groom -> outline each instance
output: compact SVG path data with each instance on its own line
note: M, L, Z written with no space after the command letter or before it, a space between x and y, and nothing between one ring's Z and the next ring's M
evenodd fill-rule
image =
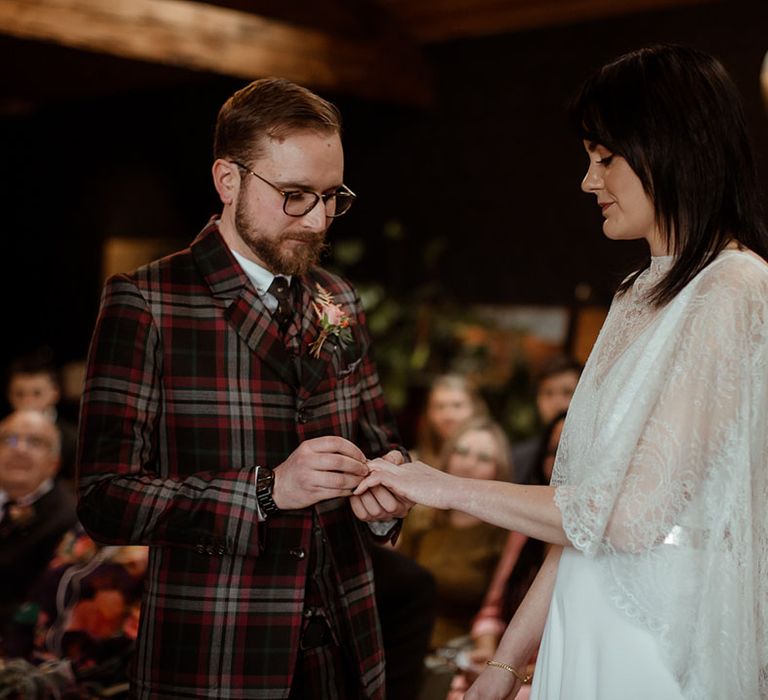
M338 109L310 91L284 80L265 78L238 91L221 108L216 127L212 176L223 207L220 216L211 220L188 249L107 282L91 348L82 410L79 464L79 516L92 537L106 543L149 544L151 553L131 689L139 698L383 698L383 659L366 541L372 533L382 539L391 537L408 507L383 488L360 499L349 494L367 473L366 458L382 455L400 463L403 458L396 429L382 396L359 298L348 282L316 266L330 222L350 207L355 195L344 185Z

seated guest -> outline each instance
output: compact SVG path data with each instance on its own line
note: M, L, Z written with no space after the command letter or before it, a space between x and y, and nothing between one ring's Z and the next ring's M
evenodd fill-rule
M8 373L7 398L12 410L35 410L45 413L56 425L59 431L61 447L61 461L58 473L60 477L74 482L76 453L77 427L62 417L57 408L61 395L58 373L51 364L49 351L41 350L36 353L18 358L11 363Z
M112 697L123 686L127 687L127 672L138 628L140 598L147 565L147 548L136 546L100 546L93 542L79 526L65 535L52 560L24 603L19 607L8 630L6 644L9 672L0 671L0 687L22 690L16 669L22 670L27 678L44 679L54 697L86 697L108 694Z
M508 533L504 530L457 511L442 511L415 508L404 524L400 551L410 556L432 573L437 584L437 616L431 642L433 648L441 647L452 639L469 633L472 619L481 603L504 546ZM501 428L489 418L479 417L471 419L460 427L446 443L441 460L442 468L449 473L467 478L496 479L508 479L509 463L509 445Z
M435 581L431 573L410 558L388 547L376 545L371 547L370 553L375 579L375 599L380 618L380 624L386 663L386 697L401 700L415 700L419 695L423 672L423 660L428 651L435 617Z
M558 356L549 361L538 374L536 378L536 408L540 426L547 426L561 413L567 410L584 366L570 356ZM513 446L512 455L514 470L513 481L517 483L530 483L536 464L536 460L543 434L539 432L534 436Z
M546 544L513 531L509 535L505 548L480 610L472 626L472 635L475 647L472 656L473 660L481 665L491 658L508 623L527 592L544 559ZM540 485L550 484L556 454L566 415L564 410L547 425L541 438L530 483Z
M429 457L433 459L433 463L438 463L445 443L462 423L474 416L488 415L487 405L469 378L460 374L446 374L438 376L431 382L424 410L419 420L418 431L418 443L415 448L409 451L412 459L417 459L429 463Z
M502 555L480 610L473 623L471 632L473 647L469 654L470 665L455 676L450 693L447 700L460 700L471 683L484 668L487 661L493 658L502 635L508 624L532 583L545 557L547 544L513 531L509 535ZM546 426L538 447L530 483L542 485L549 484L557 450L566 415L564 410ZM520 691L515 700L521 700L528 697L530 686L526 685ZM533 673L532 663L526 668L526 673Z
M60 453L59 431L49 417L37 411L21 410L13 413L0 423L0 637L17 605L24 600L30 588L45 568L64 533L77 523L74 498L68 490L53 481L59 467Z
M386 662L386 697L401 700L413 700L419 696L423 670L423 659L429 648L435 616L435 582L431 573L410 558L385 546L372 546L371 557L376 589L376 604L379 615ZM431 454L436 460L445 442L461 423L475 415L485 415L487 411L484 401L466 376L455 374L446 374L436 377L431 384L424 410L419 422L417 447L409 452L412 458L428 459Z

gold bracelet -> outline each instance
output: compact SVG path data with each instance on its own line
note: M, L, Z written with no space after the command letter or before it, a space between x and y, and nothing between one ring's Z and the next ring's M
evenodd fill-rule
M532 678L532 674L522 674L509 664L494 660L490 660L486 662L488 666L497 667L505 670L514 675L517 680L524 684L529 684Z

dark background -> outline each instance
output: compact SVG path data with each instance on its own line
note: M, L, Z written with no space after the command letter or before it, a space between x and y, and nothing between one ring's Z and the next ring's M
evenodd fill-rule
M768 125L758 77L768 45L768 2L749 2L721 2L424 47L435 85L435 100L430 108L403 107L326 94L341 107L346 123L347 182L360 197L352 212L333 226L332 240L362 237L366 243L364 260L351 271L356 279L379 281L402 293L430 276L453 298L461 302L571 304L577 284L588 283L594 300L606 304L618 279L644 253L640 245L611 243L601 236L599 210L578 188L587 160L566 122L566 105L583 78L605 61L626 51L660 40L691 44L719 56L742 93L764 183L768 174ZM4 341L0 346L0 364L43 343L51 346L59 363L84 357L98 305L103 240L108 236L173 237L184 247L218 208L209 176L211 131L220 103L244 82L207 74L130 61L3 37L0 48L5 67L0 78L3 217L3 269L0 281L4 310ZM384 235L394 228L403 233L398 241ZM429 252L442 251L429 266Z

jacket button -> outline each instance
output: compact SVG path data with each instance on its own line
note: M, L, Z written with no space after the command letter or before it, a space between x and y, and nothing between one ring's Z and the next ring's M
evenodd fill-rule
M210 543L205 549L206 554L208 555L212 555L215 553L214 546Z
M306 555L304 549L300 548L296 548L289 551L290 555L300 560L304 559Z
M303 408L298 410L297 415L297 419L301 424L307 423L311 416L310 412Z
M202 544L198 544L195 548L196 553L200 555L204 555L206 553L205 548Z

